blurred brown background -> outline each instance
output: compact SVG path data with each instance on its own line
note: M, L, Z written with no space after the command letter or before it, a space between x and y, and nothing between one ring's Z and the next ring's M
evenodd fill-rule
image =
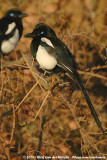
M22 160L24 156L32 156L37 154L40 139L41 125L43 122L43 115L47 119L44 123L44 128L42 138L42 143L40 153L40 155L50 156L57 155L64 156L66 155L70 157L74 156L107 156L107 137L100 132L92 116L84 98L77 86L73 83L69 83L69 79L64 80L60 76L44 77L49 80L50 85L53 86L57 81L67 85L64 87L55 87L52 94L49 90L43 88L35 79L31 71L25 62L16 67L13 64L17 64L18 53L16 52L19 50L24 54L31 56L30 51L30 39L26 39L22 36L20 41L14 52L12 52L10 56L15 60L10 61L8 56L8 60L2 59L2 65L0 73L0 138L0 159L5 160L7 156L9 160ZM107 55L107 0L33 0L5 0L0 2L1 9L0 10L0 17L2 17L6 11L12 8L17 8L30 15L23 20L24 28L23 35L27 33L31 32L36 24L40 22L46 23L54 29L57 35L68 47L74 56L78 67L78 69L85 87L86 87L91 100L98 114L104 129L107 130L107 61L106 63ZM10 65L10 62L14 66L8 67L4 67ZM18 107L17 111L15 113L15 107ZM18 57L22 58L22 54Z

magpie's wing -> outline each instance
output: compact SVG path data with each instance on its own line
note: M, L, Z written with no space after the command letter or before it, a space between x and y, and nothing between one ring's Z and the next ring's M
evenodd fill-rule
M3 37L8 28L7 21L8 23L8 20L4 18L3 18L1 19L0 20L0 38L2 35Z
M74 60L71 58L73 58L70 52L66 46L65 46L63 42L58 39L56 39L51 41L54 46L54 48L45 43L46 42L41 42L41 45L46 49L48 53L52 55L52 56L56 58L57 62L57 65L65 71L69 77L75 81L76 81L83 93L87 103L94 118L96 123L103 133L104 133L104 131L100 121L96 112L86 91L83 85L79 75L74 66L76 65Z
M14 32L15 32L16 26L12 29L11 33L7 34L5 34L8 29L8 25L12 23L12 21L5 17L5 18L0 19L0 44L2 40L7 39L12 36L13 36Z

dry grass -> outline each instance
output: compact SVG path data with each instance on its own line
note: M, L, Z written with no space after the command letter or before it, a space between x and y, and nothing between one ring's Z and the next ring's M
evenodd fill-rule
M32 156L37 154L48 156L58 155L62 156L66 155L70 157L75 156L107 156L107 136L102 134L96 125L84 98L79 89L62 74L49 77L45 74L38 72L34 66L38 64L33 61L29 50L31 41L22 37L22 38L15 51L5 58L1 56L0 87L0 133L0 159L5 160L6 158L9 160L22 160L24 156ZM78 1L72 0L52 0L54 1L43 0L35 1L31 0L25 1L26 0L20 1L5 0L1 3L2 9L0 12L1 17L4 12L11 8L15 8L16 7L29 14L28 18L24 19L24 34L31 32L34 26L39 22L44 22L51 26L56 32L59 38L66 44L73 54L78 65L78 69L84 84L88 91L91 100L98 114L105 131L107 130L107 62L105 61L107 57L107 22L106 17L107 15L106 0L83 0L85 1L77 0ZM40 153L37 152L39 147ZM59 87L55 84L59 83ZM46 120L42 120L44 116ZM57 87L53 88L54 85Z

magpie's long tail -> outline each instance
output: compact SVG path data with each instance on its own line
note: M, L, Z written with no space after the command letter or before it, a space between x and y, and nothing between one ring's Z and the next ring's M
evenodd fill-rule
M101 130L104 135L105 133L102 126L97 114L94 108L88 95L85 88L84 87L81 81L80 77L78 73L74 68L72 71L72 73L71 75L70 71L68 75L72 80L72 76L73 74L73 76L75 80L76 82L77 80L77 83L82 91L86 100L87 103L90 109L91 113L93 116L97 125Z

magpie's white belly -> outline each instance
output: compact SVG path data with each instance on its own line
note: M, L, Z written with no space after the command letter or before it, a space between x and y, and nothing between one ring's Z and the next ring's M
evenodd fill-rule
M48 52L40 45L37 52L36 57L36 59L40 66L44 69L50 70L54 69L54 68L57 64L57 62L55 58L48 54Z
M1 45L1 50L4 54L8 54L8 53L12 52L18 43L19 39L19 32L17 28L13 36L14 37L9 38L11 39L5 40L3 41Z
M5 34L7 35L8 34L12 32L12 31L15 27L16 26L15 22L13 22L9 24L8 27L8 28Z

